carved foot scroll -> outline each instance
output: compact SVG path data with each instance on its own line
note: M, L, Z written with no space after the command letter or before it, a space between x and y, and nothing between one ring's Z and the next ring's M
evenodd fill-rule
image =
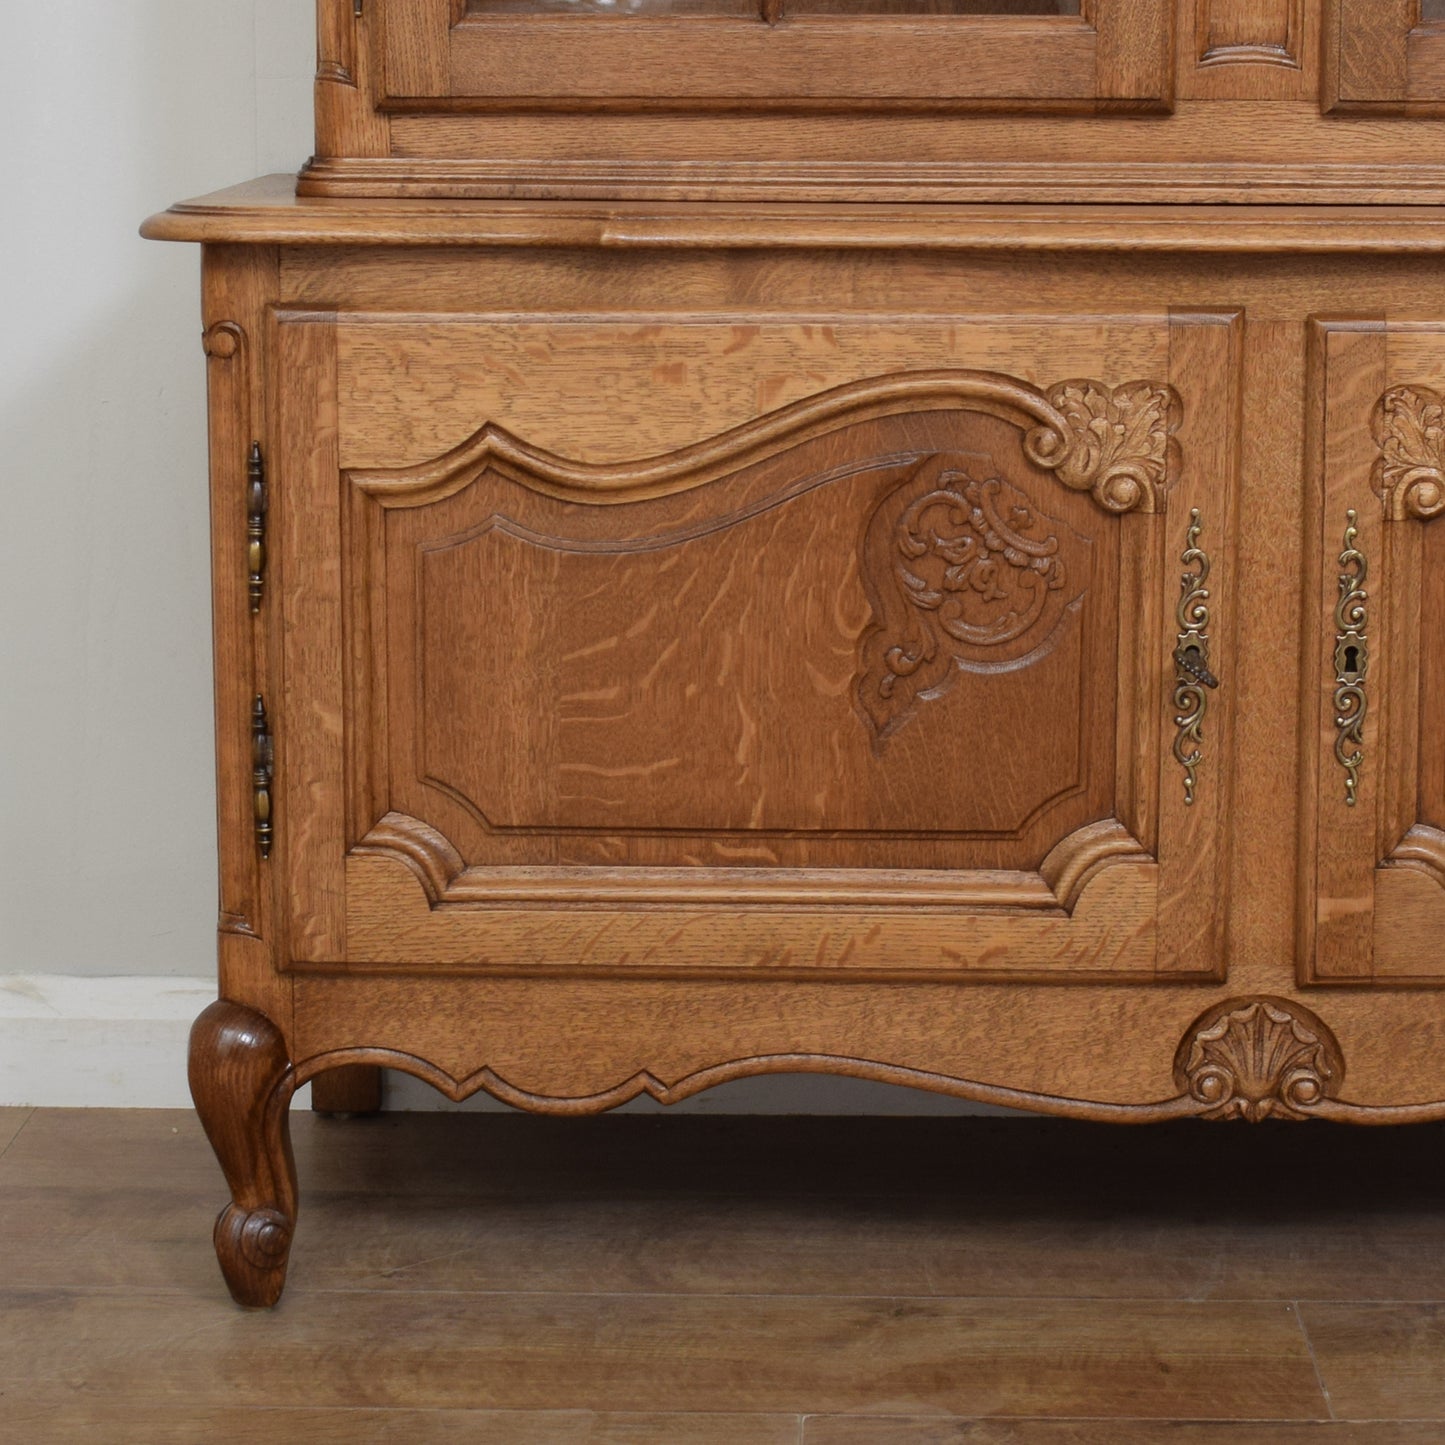
M262 1014L223 999L209 1006L198 1018L190 1034L189 1076L191 1091L200 1119L224 1172L233 1199L216 1220L214 1240L220 1266L233 1297L244 1306L274 1306L283 1290L296 1213L297 1190L287 1111L295 1084L282 1033Z

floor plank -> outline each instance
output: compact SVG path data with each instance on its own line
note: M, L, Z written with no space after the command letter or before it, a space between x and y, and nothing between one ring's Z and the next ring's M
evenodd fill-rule
M427 1411L331 1409L210 1409L202 1411L118 1407L99 1402L73 1404L27 1403L1 1397L10 1426L27 1445L72 1445L87 1438L105 1445L194 1445L203 1440L224 1440L229 1445L266 1445L304 1441L308 1445L550 1445L800 1445L800 1420L787 1416L673 1414L665 1415L599 1415L586 1412Z
M1445 1304L1389 1303L1312 1303L1302 1308L1302 1319L1317 1359L1321 1378L1341 1418L1412 1418L1445 1421ZM1437 1436L1445 1441L1445 1425L1436 1425Z
M806 1420L802 1445L1440 1445L1439 1427L1431 1423L1349 1422L1284 1423L1263 1421L1239 1422L1143 1422L1118 1420L1070 1421L929 1420L851 1416L847 1417L812 1417Z
M34 1111L27 1107L0 1107L0 1157L4 1154L11 1143Z
M0 1290L0 1376L31 1395L83 1393L125 1405L186 1403L207 1408L262 1405L804 1413L869 1412L1125 1416L1139 1418L1322 1418L1326 1412L1306 1345L1288 1305L1256 1303L993 1301L653 1295L535 1295L314 1293L293 1287L276 1312L243 1312L209 1295Z
M1393 1134L1394 1154L1374 1143L1386 1131L1262 1130L1268 1152L1260 1157L1246 1131L1118 1131L1014 1122L930 1120L920 1133L906 1121L754 1121L755 1134L734 1121L621 1119L582 1122L436 1115L339 1122L299 1115L296 1132L303 1207L292 1269L293 1284L314 1289L874 1295L1195 1300L1445 1300L1445 1252L1437 1247L1443 1179L1411 1133ZM191 1113L40 1111L0 1165L0 1235L7 1239L7 1281L11 1286L209 1290L216 1279L208 1229L224 1195L219 1170ZM875 1163L860 1183L837 1151L836 1135ZM933 1170L928 1161L956 1141L972 1172L962 1181L949 1161ZM1242 1161L1210 1170L1217 1139L1237 1140ZM1107 1172L1079 1157L1087 1141L1107 1157ZM1323 1168L1336 1176L1332 1188L1312 1187Z
M273 1314L241 1312L225 1298L208 1238L224 1185L193 1114L0 1110L0 1241L0 1430L21 1419L24 1441L209 1439L223 1417L234 1439L506 1441L506 1445L783 1445L954 1445L1420 1445L1445 1439L1445 1250L1439 1249L1445 1130L1173 1129L1119 1131L1035 1121L652 1118L564 1121L498 1115L295 1121L303 1207L289 1293Z

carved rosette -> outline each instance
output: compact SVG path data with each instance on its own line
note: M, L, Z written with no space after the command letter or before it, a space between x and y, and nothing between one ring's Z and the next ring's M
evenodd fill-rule
M1425 386L1405 385L1390 389L1377 404L1373 420L1373 436L1381 452L1373 470L1372 485L1385 503L1385 516L1391 520L1430 520L1445 513L1445 398Z
M915 714L917 702L942 697L962 670L986 671L1023 665L1047 653L1062 618L1083 592L1060 553L1060 535L1068 530L1039 510L1023 492L997 476L984 475L983 458L936 454L921 461L877 506L865 534L863 575L876 622L863 637L856 697L879 745Z
M1160 497L1177 468L1177 444L1173 435L1180 422L1180 403L1172 387L1140 380L1112 388L1087 379L1062 382L1047 393L1047 399L1060 416L1063 425L1043 423L1026 431L1023 445L1026 456L1038 466L1054 471L1065 487L1090 493L1100 506L1113 513L1158 510Z
M1344 1077L1344 1061L1337 1042L1322 1021L1304 1007L1271 996L1223 1002L1202 1015L1188 1030L1176 1056L1174 1073L1179 1088L1198 1105L1203 1117L1258 1122L1268 1118L1304 1119L1316 1105L1337 1095Z

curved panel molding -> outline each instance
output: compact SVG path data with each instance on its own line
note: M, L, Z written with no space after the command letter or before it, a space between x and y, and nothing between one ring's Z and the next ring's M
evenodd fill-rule
M1411 869L1428 877L1440 887L1445 889L1445 833L1426 825L1418 824L1410 829L1384 862L1384 866Z
M434 827L409 815L393 812L383 816L351 850L352 856L382 859L405 868L418 883L429 907L534 904L643 904L680 906L925 907L1033 909L1072 916L1095 879L1113 866L1154 864L1143 845L1117 820L1104 820L1075 831L1053 848L1036 873L980 870L798 869L796 881L784 886L773 871L755 868L571 867L469 867L450 841Z
M1032 463L1055 474L1064 487L1089 494L1108 513L1156 512L1177 466L1178 397L1168 385L1138 380L1114 388L1094 381L1067 381L1044 392L1020 380L993 373L960 369L892 374L824 391L686 448L622 463L582 463L533 446L491 421L464 443L440 458L406 469L351 471L352 483L386 507L422 507L457 494L487 468L537 492L563 500L616 504L662 497L707 484L803 442L856 423L902 413L935 410L973 410L996 416L1024 430L1023 450Z

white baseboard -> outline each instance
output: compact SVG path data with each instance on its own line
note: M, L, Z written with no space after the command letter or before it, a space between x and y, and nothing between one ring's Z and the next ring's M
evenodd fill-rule
M190 1108L186 1073L187 1039L192 1020L216 997L215 979L146 976L100 977L37 975L0 975L0 1105L56 1107Z
M190 1108L186 1077L187 1038L192 1021L217 996L214 978L132 976L102 977L0 974L0 1106L131 1108ZM862 1080L806 1075L747 1079L720 1086L666 1110L672 1113L739 1114L898 1115L1008 1114L1012 1112ZM507 1107L482 1094L455 1105L417 1078L388 1072L384 1105L389 1111L502 1110ZM641 1098L617 1112L662 1112L663 1106ZM309 1106L309 1086L298 1093L295 1107Z

